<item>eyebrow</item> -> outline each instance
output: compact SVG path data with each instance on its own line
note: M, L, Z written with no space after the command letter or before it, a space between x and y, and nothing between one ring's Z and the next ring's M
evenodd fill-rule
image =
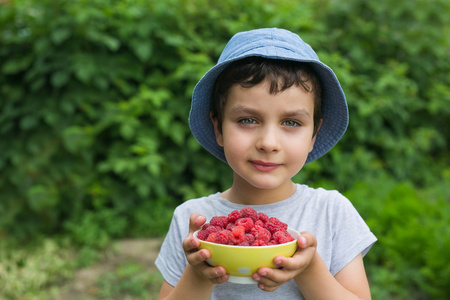
M249 107L243 106L244 105L239 105L231 109L230 114L230 115L234 116L239 115L253 115L258 114L258 111ZM311 118L311 113L304 109L299 109L297 110L287 111L283 113L283 117L288 118L292 117L307 118Z
M251 115L257 114L257 111L248 107L240 105L237 106L231 109L230 114L234 116L235 115L243 115L241 114L248 115L246 114Z
M310 112L304 109L297 109L299 110L288 111L285 113L284 114L285 117L297 117L306 118L310 118L311 116Z

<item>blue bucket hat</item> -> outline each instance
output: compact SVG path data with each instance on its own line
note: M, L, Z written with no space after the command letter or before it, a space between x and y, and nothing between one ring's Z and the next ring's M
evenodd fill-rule
M323 120L317 135L313 150L308 154L306 164L324 155L340 140L348 126L348 109L344 94L337 78L331 68L321 62L314 50L297 35L285 29L271 28L266 28L237 33L232 37L224 49L216 65L209 70L200 80L194 88L189 119L189 126L194 136L203 147L219 159L226 163L223 147L219 146L216 141L213 124L210 118L210 103L216 80L222 71L235 61L248 57L255 56L283 60L288 60L308 63L320 79L322 88L322 110Z

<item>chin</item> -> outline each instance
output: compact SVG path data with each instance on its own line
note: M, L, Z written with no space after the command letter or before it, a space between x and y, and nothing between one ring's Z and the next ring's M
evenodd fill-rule
M253 182L249 181L248 183L254 187L254 188L264 190L273 190L282 187L287 184L289 183L290 185L291 181L292 180L281 181L283 182L277 181L278 182L270 181L261 182L263 181L256 182L254 180Z

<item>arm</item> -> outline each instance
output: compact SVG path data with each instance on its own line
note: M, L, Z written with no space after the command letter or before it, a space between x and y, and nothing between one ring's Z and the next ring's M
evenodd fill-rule
M316 251L317 243L314 234L304 231L298 241L299 250L291 258L281 257L275 257L274 262L282 268L280 269L260 268L257 273L253 274L253 278L259 282L258 287L265 291L275 291L281 284L293 278L306 299L371 299L369 285L367 280L361 253L355 258L337 274L333 277L320 256Z
M212 293L216 284L222 283L228 280L228 275L223 267L211 267L205 261L210 257L210 253L206 249L198 250L200 243L198 239L193 237L193 233L202 227L207 218L198 214L193 214L190 218L189 234L182 244L184 249L188 264L181 278L175 287L164 281L160 291L159 300L182 299L192 299L197 300L206 299L210 299Z

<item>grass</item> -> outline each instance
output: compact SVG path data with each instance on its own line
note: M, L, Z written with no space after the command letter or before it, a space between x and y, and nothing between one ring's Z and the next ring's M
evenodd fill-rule
M149 300L157 299L160 286L163 280L161 275L158 273L150 273L141 266L134 263L124 263L113 272L104 274L97 280L98 294L101 299L123 299L127 296L127 299L151 299Z
M51 239L46 239L28 246L20 246L4 239L0 243L0 300L46 300L50 299L61 300L74 300L81 299L85 300L116 299L141 299L150 300L157 299L163 278L155 268L148 268L133 260L121 258L112 250L106 252L94 249L78 249L68 243ZM73 283L78 272L82 271L87 272L91 267L99 269L99 265L103 271L96 275L94 279L87 283L88 289L81 292L73 289Z
M71 278L75 253L73 250L62 247L52 240L46 239L37 244L29 245L25 248L18 247L14 242L8 243L3 239L0 250L0 299L40 299L46 296L44 290L49 291L54 287Z

